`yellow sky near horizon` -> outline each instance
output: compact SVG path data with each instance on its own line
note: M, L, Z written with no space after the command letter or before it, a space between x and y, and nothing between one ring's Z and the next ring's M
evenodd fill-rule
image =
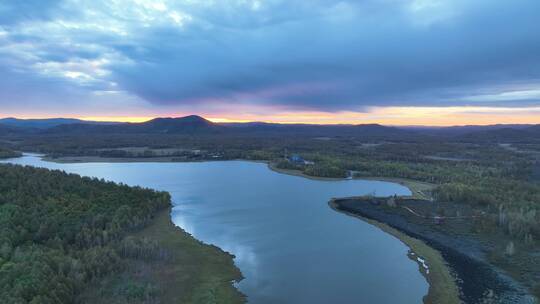
M174 113L134 116L121 116L117 115L103 116L86 116L74 115L68 116L85 120L102 121L135 122L143 122L158 117L179 117L194 114L200 115L214 122L246 122L255 121L279 123L337 124L359 124L376 123L386 125L404 126L409 125L442 126L472 125L511 124L540 124L540 107L515 108L489 107L373 107L363 112L346 111L336 112L306 111L254 111L250 113L188 113L178 112ZM45 116L23 116L16 116L22 118L48 118ZM260 114L265 112L268 114Z
M256 121L280 123L338 124L355 124L376 123L386 125L416 125L439 126L470 125L511 124L540 124L540 107L528 108L497 108L475 107L381 107L377 108L371 108L366 112L341 111L336 113L308 111L280 112L265 114L231 114L223 113L200 115L214 122L245 122ZM147 121L158 116L126 117L82 117L87 120L137 122ZM165 116L177 117L189 115L189 113L179 113Z

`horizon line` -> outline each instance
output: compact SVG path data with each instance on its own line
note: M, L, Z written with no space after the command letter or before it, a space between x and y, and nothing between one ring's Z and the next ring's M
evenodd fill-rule
M287 125L316 125L327 126L348 125L371 125L376 124L391 127L414 128L440 128L486 126L526 126L539 125L540 123L497 123L475 124L456 124L440 125L418 124L387 124L375 122L355 123L349 122L323 123L299 121L283 122L276 121L254 120L233 119L214 117L207 117L195 114L190 115L176 116L142 116L138 117L122 116L103 117L99 116L68 116L66 117L62 116L20 117L14 116L0 117L0 120L8 119L27 120L42 120L65 119L75 119L87 122L118 123L142 123L161 118L172 118L174 119L192 116L197 116L217 124L240 123L261 123Z

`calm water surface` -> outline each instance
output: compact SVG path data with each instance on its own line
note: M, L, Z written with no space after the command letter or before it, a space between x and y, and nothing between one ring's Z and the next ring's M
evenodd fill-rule
M216 245L236 256L235 262L246 278L238 284L239 289L248 296L249 302L257 304L296 303L364 303L368 304L421 303L423 296L427 293L428 285L418 270L418 266L406 256L408 248L398 240L364 222L333 211L327 204L330 198L374 193L378 195L409 194L409 190L401 185L386 182L354 180L338 181L318 181L275 173L264 164L240 161L193 163L105 163L59 164L43 161L35 155L27 155L23 158L8 160L12 163L43 167L135 185L171 192L174 205L172 216L173 222L204 242Z

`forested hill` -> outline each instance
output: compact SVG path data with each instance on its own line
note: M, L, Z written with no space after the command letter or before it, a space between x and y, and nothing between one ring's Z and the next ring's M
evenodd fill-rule
M0 119L0 136L18 140L36 137L56 138L66 136L90 136L94 137L107 136L114 134L119 136L138 135L174 135L203 136L265 138L295 138L300 137L311 138L324 137L339 138L343 137L370 140L408 142L423 142L443 139L445 141L473 143L482 142L509 143L540 142L540 125L504 125L439 127L405 126L400 127L375 124L345 124L333 125L311 124L287 124L258 122L236 123L216 123L196 115L189 116L170 118L156 118L145 122L135 123L107 122L86 121L68 118L46 119L34 119L26 120L11 118Z
M79 124L100 125L109 125L120 124L117 122L109 122L93 121L83 120L71 118L57 118L35 119L21 119L9 117L0 119L0 125L15 128L19 128L32 129L35 131L42 129L46 129L55 127L61 125Z
M222 133L224 127L213 123L199 116L193 115L179 118L158 118L142 123L101 124L90 124L86 123L68 124L59 125L55 127L46 130L42 133L50 135L67 135L96 134L186 134L186 133L209 134Z
M268 123L214 123L200 116L192 115L178 118L157 118L141 123L101 123L80 121L64 119L70 123L57 124L59 120L42 120L30 121L18 120L10 125L5 124L0 119L0 127L23 126L40 126L40 128L20 128L18 133L14 131L3 133L8 134L48 136L95 136L115 134L120 135L136 134L205 135L232 136L263 137L291 137L304 136L311 137L336 136L341 137L345 136L354 137L385 139L409 139L417 136L416 132L375 124L345 125L284 124ZM45 122L52 126L47 128ZM37 125L38 121L42 124Z
M170 198L168 193L130 187L90 178L82 178L76 175L69 175L59 171L8 165L0 165L0 303L73 303L77 295L87 284L122 268L121 258L128 252L119 250L123 237L129 232L145 226L158 211L170 207Z

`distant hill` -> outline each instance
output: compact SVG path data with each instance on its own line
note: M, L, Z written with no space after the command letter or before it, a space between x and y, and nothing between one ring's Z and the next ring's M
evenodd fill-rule
M192 134L213 133L219 132L223 127L215 124L199 116L192 115L178 118L157 118L146 122L138 123L121 123L110 125L101 125L82 123L60 125L46 130L45 133L52 134L101 134L99 133L108 134L115 133L115 134L138 133L163 134L184 134L188 133Z
M177 118L158 118L142 123L127 123L112 125L96 125L81 123L60 125L46 130L44 133L53 134L166 134L217 134L237 136L251 136L255 137L274 136L333 137L358 137L370 139L404 140L418 136L417 132L375 124L351 125L324 125L302 124L281 124L256 122L252 123L214 123L196 115Z
M143 123L135 124L131 124L130 128L134 130L146 133L183 133L188 132L211 131L217 131L222 127L199 116L195 115L178 118L157 118Z
M535 125L521 124L497 124L493 125L475 125L453 126L443 127L421 126L408 126L398 127L401 129L417 131L417 132L428 135L445 136L457 136L476 132L480 132L496 130L503 129L525 129Z
M404 139L417 136L416 131L405 130L394 127L383 126L378 124L342 125L326 125L304 124L283 124L256 122L250 123L238 123L226 124L229 128L229 133L241 134L255 136L293 136L316 137L359 137L369 139L379 138L382 139Z
M214 123L199 116L192 115L178 118L156 118L147 122L137 123L99 122L67 118L43 119L22 119L10 118L0 119L0 135L32 133L62 135L91 135L114 134L165 134L204 135L217 134L235 136L268 137L306 137L310 138L323 137L348 137L369 140L412 141L439 140L470 142L540 142L540 125L505 125L438 127L411 126L405 127L396 127L373 124L346 125L284 124L259 122L237 123Z
M0 124L7 126L22 128L45 129L51 128L56 126L68 124L94 124L103 125L116 124L118 123L110 122L84 121L84 120L69 118L61 118L39 119L26 119L8 118L0 119Z
M467 133L456 137L459 141L474 142L488 142L511 143L521 143L540 142L540 125L531 125L533 126L506 127L483 130Z

